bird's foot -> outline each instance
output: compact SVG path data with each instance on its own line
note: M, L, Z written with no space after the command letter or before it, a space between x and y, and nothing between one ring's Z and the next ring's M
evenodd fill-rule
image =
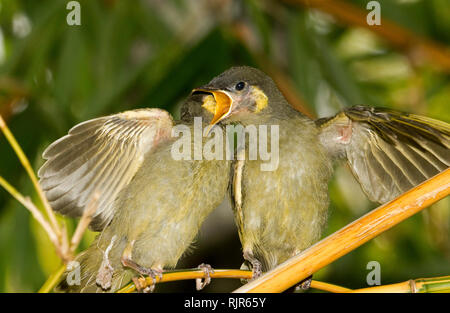
M142 293L146 293L149 291L145 290L148 288L147 283L145 277L141 276L139 277L132 277L132 280L136 288L137 292Z
M209 285L211 281L211 279L210 275L214 273L214 271L212 267L208 264L202 263L196 268L201 269L202 269L205 275L205 277L203 278L197 278L196 281L196 290L198 291L202 290L205 286Z
M262 266L261 262L255 259L252 263L251 261L252 269L252 276L251 281L256 279L260 277L262 274Z
M147 286L146 287L144 290L145 293L151 293L154 291L156 284L156 277L158 277L160 281L161 279L162 281L163 273L162 275L163 272L161 268L151 269L153 268L144 268L144 272L140 273L142 274L152 278L152 284Z
M247 271L251 271L251 266L248 261L244 261L241 266L240 269L241 270ZM240 280L242 284L245 284L249 282L251 280L249 279L241 278Z
M295 291L305 291L309 289L311 285L312 279L312 275L302 281L295 287Z
M154 268L148 268L140 265L135 262L131 259L122 257L121 261L124 266L134 269L135 271L144 276L152 277L152 284L150 285L147 284L145 278L143 283L137 279L139 282L139 287L136 283L134 279L135 284L137 289L141 288L142 291L147 293L150 292L150 293L154 291L157 280L155 279L158 277L160 281L163 276L163 270L161 266L158 266Z
M155 279L158 277L160 281L162 278L162 270L157 269L145 268L141 268L142 272L138 272L143 276L139 277L134 277L133 280L134 283L138 292L148 293L152 293L155 289L156 284L157 280ZM145 276L151 277L153 282L149 285Z
M244 259L250 263L251 264L252 274L252 278L248 281L252 281L258 278L262 275L262 263L250 252L245 251L243 255Z

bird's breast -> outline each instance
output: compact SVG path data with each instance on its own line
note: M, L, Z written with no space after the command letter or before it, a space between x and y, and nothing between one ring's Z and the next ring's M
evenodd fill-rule
M328 205L328 181L331 175L331 163L319 142L314 128L294 123L279 124L279 163L277 168L271 171L261 171L261 165L265 160L255 160L235 161L234 165L233 186L233 194L235 214L240 231L244 246L255 244L265 246L270 250L291 251L299 249L317 239L324 222Z

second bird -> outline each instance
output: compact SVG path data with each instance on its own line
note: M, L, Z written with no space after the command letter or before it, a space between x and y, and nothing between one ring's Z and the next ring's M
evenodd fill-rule
M252 147L247 139L243 148L237 154L243 156L234 162L231 191L235 217L243 250L244 259L252 266L254 278L267 271L310 246L319 240L327 220L329 200L328 183L332 175L333 161L346 160L355 177L370 200L377 202L388 201L449 167L450 163L450 125L427 117L388 110L359 106L346 109L335 116L314 121L294 110L281 93L272 79L259 70L248 67L234 67L223 73L198 91L223 92L227 97L217 102L212 123L237 124L246 126L245 130L267 129L267 147L278 148L278 165L271 169L262 170L267 161L260 158L251 160ZM277 136L273 136L269 129L274 126L278 127ZM276 145L272 145L272 140L277 140Z

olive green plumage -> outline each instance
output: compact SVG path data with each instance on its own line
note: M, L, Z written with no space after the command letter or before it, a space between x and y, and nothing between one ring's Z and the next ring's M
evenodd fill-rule
M328 196L328 182L332 175L332 164L339 159L345 161L371 201L386 202L450 166L450 125L422 116L360 106L346 109L335 116L314 121L293 109L270 78L259 70L248 67L235 67L226 71L192 93L181 109L182 120L192 129L195 116L202 116L213 125L236 124L243 126L267 126L267 146L272 150L272 142L279 150L275 168L262 170L267 160L249 158L251 146L248 141L239 146L232 162L224 160L174 160L171 151L174 140L170 134L175 124L167 112L156 109L130 111L81 123L70 130L68 135L53 143L43 154L47 161L39 172L42 186L54 210L70 216L79 217L96 191L100 196L91 228L102 232L88 250L80 255L82 281L80 286L68 286L64 278L58 288L67 291L115 291L137 273L155 276L164 268L174 267L193 240L203 220L222 200L228 185L246 266L251 266L255 277L302 251L319 240L327 220ZM270 131L273 125L279 128L278 137Z
M179 259L192 243L203 221L213 209L220 204L227 190L229 167L226 161L177 161L171 158L170 143L156 150L151 157L147 157L135 176L128 185L119 195L115 204L119 209L109 225L103 231L85 254L93 253L81 263L95 271L80 270L87 277L81 282L82 290L75 286L74 291L94 292L103 290L96 284L96 278L104 253L114 236L118 236L109 254L109 259L114 270L110 291L115 291L128 282L132 276L137 274L132 270L124 268L121 262L121 256L126 245L132 241L136 240L131 253L133 261L146 268L174 268Z
M44 154L48 160L39 173L45 190L55 210L74 216L79 216L85 203L76 203L80 196L88 199L97 190L115 195L105 199L101 193L99 203L92 226L97 230L102 230L92 245L76 259L80 264L81 284L69 286L64 275L58 287L58 291L79 292L114 292L128 282L131 278L140 274L157 275L165 268L174 268L179 259L192 243L203 221L212 210L220 204L224 197L229 183L230 162L222 160L178 160L172 156L172 146L177 138L170 138L171 118L163 111L155 109L126 112L100 119L100 122L86 122L70 131L68 136L50 146ZM59 169L60 159L76 155L75 151L81 155L82 162L76 162L79 158L73 157L67 165ZM201 106L200 98L196 95L189 98L184 106ZM67 181L65 177L76 176L81 180L88 175L90 180L85 184L74 181ZM81 150L85 145L76 138L78 133L83 134L91 147ZM193 124L189 121L185 123L193 134ZM126 135L127 130L132 136ZM64 201L57 201L65 197Z
M317 140L317 130L312 126L312 122L295 113L292 118L286 119L274 118L269 122L279 126L279 165L274 171L261 171L261 165L268 161L254 160L236 161L234 168L243 162L241 182L241 200L237 200L237 191L233 194L235 214L245 259L251 262L260 261L263 271L270 269L313 244L319 239L327 219L327 211L329 203L328 194L328 181L331 175L331 161L326 155L324 149ZM233 180L234 186L238 183L236 175Z
M449 124L425 117L388 110L359 106L347 109L333 117L320 119L314 122L291 107L272 80L261 71L248 67L236 67L228 70L211 81L204 89L209 90L221 90L229 96L231 104L219 120L221 124L238 123L244 125L279 125L279 166L273 171L261 171L260 165L266 161L245 159L234 161L231 195L245 260L253 267L254 277L270 269L312 245L320 238L327 219L328 195L328 182L332 173L332 163L337 160L345 160L371 201L386 202L450 166L450 128ZM245 148L248 152L248 141Z
M331 176L331 161L327 155L325 149L318 140L318 131L313 122L292 108L278 89L272 79L260 71L249 67L237 67L229 70L210 82L209 87L227 90L235 98L233 110L221 123L238 123L244 126L253 125L279 126L279 157L278 166L274 170L262 171L261 165L268 162L260 159L250 160L248 156L249 143L246 142L246 157L244 161L234 161L231 196L245 261L250 261L256 277L262 271L266 271L308 247L319 239L327 219L328 197L328 181ZM268 98L267 106L258 103L258 91L262 91ZM244 82L246 87L240 91L235 88L239 82ZM267 147L271 146L271 133L269 129Z

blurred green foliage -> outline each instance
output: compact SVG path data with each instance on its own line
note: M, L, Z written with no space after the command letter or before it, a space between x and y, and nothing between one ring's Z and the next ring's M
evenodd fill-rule
M141 107L159 107L167 109L177 117L180 101L196 86L203 84L230 66L243 64L263 67L260 56L287 75L308 107L319 116L329 115L346 106L357 104L389 107L426 115L449 122L450 76L426 60L417 64L407 53L396 50L370 30L338 24L333 17L319 11L284 4L276 1L188 0L166 1L159 0L119 1L111 0L81 1L81 26L70 26L66 24L67 1L0 0L0 111L36 169L43 164L41 153L49 143L62 136L76 123L98 116ZM404 222L317 273L315 278L353 288L366 286L367 263L372 260L380 262L382 284L412 279L450 274L450 202L448 198ZM46 236L27 211L4 191L0 189L0 292L35 292L60 263ZM450 2L446 0L381 0L382 16L418 34L448 47L450 43ZM193 253L182 260L179 267L194 267L204 261L218 268L239 268L242 261L239 243L229 211L228 220L217 227L210 227L219 223L216 212L202 231ZM345 167L339 167L330 187L332 201L327 234L343 227L377 205L368 202ZM4 137L0 135L0 173L25 195L36 196L26 175ZM216 280L205 291L229 291L239 286L240 281ZM159 286L160 291L194 291L194 282L178 282ZM96 234L87 233L80 249L85 248ZM353 0L348 2L365 10L366 0ZM73 229L75 222L65 218L69 229Z

